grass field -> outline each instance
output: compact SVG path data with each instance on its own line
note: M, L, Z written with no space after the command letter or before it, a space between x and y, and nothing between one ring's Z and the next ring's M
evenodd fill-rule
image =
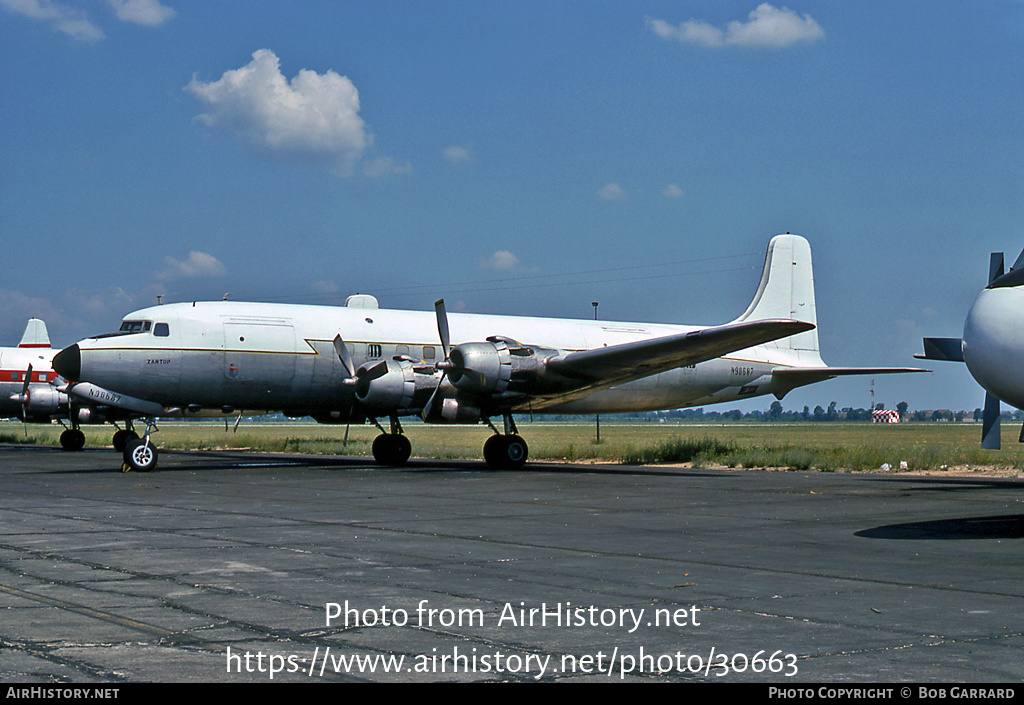
M846 423L744 424L740 423L700 424L625 423L602 419L600 444L596 442L593 420L570 423L518 421L520 432L530 444L530 459L648 464L689 462L735 467L764 467L826 471L874 471L888 464L894 471L975 470L1000 468L1024 477L1024 447L1017 442L1017 428L1004 428L1003 451L981 450L979 424L936 423L885 425ZM370 443L378 431L372 426L352 427L345 445L345 427L300 423L242 423L237 431L226 430L223 423L167 422L161 423L154 439L158 447L168 449L252 449L258 451L370 456ZM408 422L404 428L413 445L413 457L445 459L480 458L482 446L490 432L485 426L432 426ZM0 441L57 445L61 427L1 422ZM111 445L112 426L84 427L89 447Z

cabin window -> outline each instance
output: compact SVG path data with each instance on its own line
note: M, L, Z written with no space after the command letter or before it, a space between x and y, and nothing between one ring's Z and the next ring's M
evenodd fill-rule
M434 346L423 346L423 360L430 360L434 359L436 354Z
M373 358L377 358L381 357L382 353L382 346L378 344L367 344L367 353L368 357Z
M168 323L163 322L159 322L154 325L153 332L154 336L161 337L169 337L169 327Z

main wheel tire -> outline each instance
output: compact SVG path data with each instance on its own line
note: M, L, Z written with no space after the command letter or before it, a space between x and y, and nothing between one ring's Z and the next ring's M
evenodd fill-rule
M517 435L508 435L504 451L504 459L507 468L514 469L522 467L526 462L528 458L528 446L525 440L521 437Z
M158 451L156 447L145 439L140 439L136 438L128 441L123 453L123 457L125 465L129 471L142 472L146 472L154 470L157 464Z
M126 448L127 444L130 440L138 439L139 437L137 433L131 430L126 429L122 429L117 431L113 434L112 443L114 449L119 452L123 452Z
M496 434L489 437L485 442L483 449L483 456L488 466L494 469L500 469L504 467L503 462L504 448L506 436Z
M78 429L67 429L60 434L60 443L63 450L70 451L79 451L83 449L85 444L85 437L83 432Z
M528 445L522 437L513 434L501 435L492 435L485 443L483 451L485 460L490 467L496 469L518 469L524 465L528 457Z
M394 467L399 467L405 465L411 455L411 442L403 434L386 434L377 435L372 444L372 452L375 460L378 464Z

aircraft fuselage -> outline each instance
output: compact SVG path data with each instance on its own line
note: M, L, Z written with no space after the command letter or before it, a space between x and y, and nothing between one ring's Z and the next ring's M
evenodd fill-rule
M87 380L107 390L157 402L166 407L271 411L345 419L353 405L353 386L344 382L349 375L331 342L340 332L356 366L405 356L430 373L443 358L435 317L428 312L236 302L199 302L156 306L131 313L124 318L126 331L79 342L72 378ZM771 369L787 363L775 359L760 345L726 357L672 370L604 390L543 410L547 413L603 413L647 411L721 402L771 393ZM692 331L699 327L467 314L449 315L452 343L482 341L494 335L529 344L542 341L545 347L565 351L584 350ZM72 349L60 354L67 365Z

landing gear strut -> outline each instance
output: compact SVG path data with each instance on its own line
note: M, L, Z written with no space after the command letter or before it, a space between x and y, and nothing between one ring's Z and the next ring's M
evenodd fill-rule
M405 465L411 455L411 443L403 433L397 416L390 416L391 433L386 432L376 419L370 419L382 432L374 440L372 444L372 452L377 464L398 467Z
M518 469L524 465L528 457L528 446L525 440L519 435L511 414L505 414L504 419L504 434L500 433L487 418L487 423L496 433L486 441L483 448L484 459L491 468L498 469Z
M80 430L76 420L74 408L70 408L68 420L72 428L66 428L61 434L59 440L62 449L66 451L80 451L84 448L86 440L84 433ZM62 425L64 420L59 420Z

